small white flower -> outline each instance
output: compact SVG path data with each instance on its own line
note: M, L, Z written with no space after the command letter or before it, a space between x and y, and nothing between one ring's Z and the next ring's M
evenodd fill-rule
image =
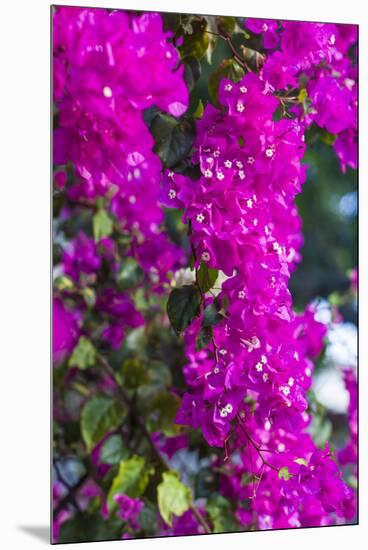
M279 452L284 452L286 448L284 443L279 443L277 448Z
M223 348L219 350L219 353L224 356L225 355L227 354L227 350Z
M278 390L286 396L288 396L290 393L290 388L287 386L280 386Z
M228 413L226 409L224 408L223 407L220 411L220 415L222 418L227 417Z
M331 45L334 45L335 43L336 38L334 34L332 34L329 41Z
M236 164L236 166L240 169L244 168L243 167L243 163L241 161L237 161Z
M288 384L291 388L294 384L294 378L290 377L288 381Z
M225 88L226 91L231 91L233 87L229 82L228 84L226 84L224 88Z
M212 163L213 162L213 158L211 157L207 157L206 160L207 163Z
M264 365L265 364L267 363L267 359L265 355L262 355L261 357L261 361Z
M312 372L310 368L308 366L305 370L305 372L306 376L310 377L312 374Z
M263 367L261 363L262 362L258 362L255 367L258 372L262 372L263 371Z
M299 358L299 353L296 351L295 350L293 357L294 355L294 360L295 358L298 362Z
M231 413L233 410L233 406L229 403L225 406L225 410L229 413Z
M218 374L220 371L218 367L215 367L213 371L215 373L213 374Z
M204 176L207 178L211 178L212 176L213 175L211 170L207 169L204 172Z
M218 177L216 178L220 180L220 181L224 179L224 175L221 171L217 171L216 176Z
M252 199L248 199L247 201L247 205L249 209L250 208L251 209L253 205L253 203Z
M242 290L238 292L238 298L242 299L245 298L245 292Z
M266 156L270 158L274 155L274 150L271 146L270 148L267 148L265 152Z
M168 195L170 199L174 199L176 196L176 191L174 189L170 189Z
M205 219L203 214L201 213L196 216L196 220L200 223L202 223L204 220Z
M255 218L253 221L253 225L256 226L258 225L258 219Z
M255 161L255 160L253 156L249 156L247 159L247 163L249 164L253 164Z
M263 377L263 381L266 382L267 382L269 377L268 374L269 373L264 373L262 379Z
M217 150L213 152L213 156L216 158L220 156L220 152L221 151Z
M232 161L228 160L227 159L224 163L225 167L227 168L231 168L232 164Z
M237 103L236 108L236 110L240 113L242 113L243 112L245 108L243 102L239 100Z
M242 178L242 181L245 177L245 174L243 170L239 170L238 173L238 174L241 180Z
M241 93L245 94L246 92L247 94L247 88L245 86L241 86L240 89Z
M262 26L262 29L265 33L268 29L268 26L265 22Z
M103 89L103 95L107 98L111 98L112 96L112 91L110 87L109 86L105 86Z
M173 177L174 176L174 172L173 171L169 171L168 174L169 177Z
M266 431L270 431L271 427L271 424L269 420L266 420L264 426L264 427Z
M211 257L209 253L210 252L204 251L201 256L202 260L206 262L208 262L211 258Z

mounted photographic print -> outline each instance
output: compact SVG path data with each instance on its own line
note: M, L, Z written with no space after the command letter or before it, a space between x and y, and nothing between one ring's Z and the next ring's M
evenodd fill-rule
M357 77L358 29L356 25L247 18L246 12L233 17L52 6L53 209L53 433L52 542L59 543L229 533L255 531L358 524L357 321Z

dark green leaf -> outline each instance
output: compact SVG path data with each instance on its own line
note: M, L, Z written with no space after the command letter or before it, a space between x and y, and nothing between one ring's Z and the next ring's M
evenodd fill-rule
M201 289L202 293L204 293L211 289L214 285L217 279L218 275L218 270L208 267L206 263L202 262L198 271L197 276L198 283Z
M146 367L137 359L132 358L124 361L121 367L120 371L122 378L122 383L125 388L130 389L135 389L140 386L146 384L149 380L149 376Z
M217 495L209 498L207 505L207 510L212 522L213 526L213 533L220 533L238 531L239 527L235 519L234 514L229 501L225 498L219 495Z
M217 309L217 308L214 302L206 307L204 311L203 322L203 327L207 328L215 325L223 319L224 317Z
M113 435L106 440L101 448L100 455L100 460L102 463L111 464L109 465L118 464L122 460L128 457L129 452L123 444L121 436L116 434L117 435Z
M175 471L172 471L163 473L163 480L157 488L158 503L160 514L166 523L171 526L172 524L172 515L180 516L189 509L192 501L192 495L190 489L181 482L178 475Z
M184 78L189 90L192 90L199 79L201 75L201 66L199 62L194 56L189 56L183 59L184 67Z
M90 542L94 541L113 540L118 538L121 536L122 526L122 521L106 521L99 513L89 514L82 512L83 513L78 513L72 518L62 523L59 533L58 539L58 543Z
M209 34L205 32L207 27L207 21L203 18L198 20L192 19L183 26L184 35L183 33L183 43L179 50L182 59L189 56L192 56L199 60L204 56L208 47L210 40Z
M87 402L83 408L81 416L81 429L82 435L88 449L91 450L102 438L107 432L116 428L123 420L125 416L125 411L121 403L116 401L112 397L105 395L97 395Z
M175 395L166 391L162 391L153 398L153 399L147 402L146 406L149 413L147 420L148 429L153 432L158 431L162 431L167 436L176 435L178 431L178 427L173 424L175 418L180 404L180 399Z
M117 280L119 287L124 290L133 288L137 286L141 282L143 278L143 271L142 269L134 258L126 258L121 266L117 276Z
M155 141L154 151L159 155L166 167L172 167L183 159L187 157L192 147L195 135L195 131L193 122L184 119L180 120L165 114L160 114L155 117L151 124L150 129Z
M209 327L202 327L197 337L196 342L196 351L200 351L202 349L206 348L209 344L211 340L212 334L211 328Z
M177 334L182 333L185 329L200 312L200 307L201 297L197 287L190 285L185 286L172 290L167 303L167 311L171 325Z

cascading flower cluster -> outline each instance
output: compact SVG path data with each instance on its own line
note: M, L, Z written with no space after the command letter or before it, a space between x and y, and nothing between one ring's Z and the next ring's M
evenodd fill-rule
M243 466L240 471L258 475L263 488L257 495L251 508L257 515L258 527L289 527L325 523L331 510L339 516L352 517L351 491L344 483L329 450L318 451L309 435L301 436L310 420L306 393L310 386L313 367L311 358L321 352L325 328L315 320L312 307L301 316L294 315L288 284L290 273L298 260L301 243L300 222L294 200L305 178L305 167L300 163L305 150L304 137L305 126L297 120L272 120L280 101L270 93L265 81L253 74L249 74L236 84L226 79L221 82L219 95L224 111L208 106L198 127L195 161L200 163L201 179L194 181L172 173L166 174L163 185L164 205L184 208L184 221L188 222L196 269L203 263L211 268L223 271L226 278L216 299L226 304L226 317L213 327L211 342L206 348L197 351L197 339L204 315L192 323L186 334L186 351L189 362L184 370L188 385L192 387L192 393L184 395L176 422L201 428L209 445L230 447L235 453L240 449ZM266 511L274 500L274 492L282 496L273 515ZM252 497L249 483L243 491L245 497ZM204 298L204 307L213 302L213 297ZM236 433L236 443L231 443L232 433ZM265 458L263 451L276 454ZM302 436L305 446L299 445Z

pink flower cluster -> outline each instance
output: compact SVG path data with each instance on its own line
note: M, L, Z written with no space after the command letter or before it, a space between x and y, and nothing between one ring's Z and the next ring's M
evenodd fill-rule
M241 466L231 472L231 483L236 484L235 499L253 497L246 522L257 517L257 528L276 527L290 527L326 524L332 511L339 516L352 517L351 492L344 483L329 450L319 451L310 437L304 433L310 422L306 392L310 388L313 365L311 359L321 352L326 328L314 319L314 311L311 306L301 315L294 314L288 285L290 274L298 261L301 243L300 222L294 200L305 179L305 166L300 164L305 150L303 125L296 119L273 120L273 115L279 103L263 79L249 73L238 84L223 79L220 86L220 99L224 108L220 111L208 105L199 124L194 160L200 164L201 176L197 182L171 172L165 175L162 194L164 205L184 208L184 221L190 226L190 239L194 252L196 269L201 263L223 272L227 276L215 301L209 292L203 303L204 309L215 303L227 304L225 318L213 327L211 341L207 347L198 350L197 340L206 310L188 328L185 335L187 362L183 372L193 392L184 394L176 422L201 429L209 445L222 446L234 457L240 456ZM241 490L241 478L247 472L257 477L261 489L254 494L254 479ZM286 467L286 478L281 475Z
M268 86L275 90L284 90L290 87L294 88L305 87L306 96L302 107L296 106L294 110L307 127L313 122L336 137L333 146L338 157L343 171L348 167L357 168L357 68L348 52L357 42L357 29L356 25L310 23L282 21L279 29L280 47L268 53L262 72L262 77ZM266 23L269 28L264 33L265 47L273 48L277 45L274 41L270 46L266 39L271 31L275 34L274 27ZM250 30L254 29L257 20L247 20L253 22L247 25Z
M65 191L70 200L93 204L97 197L106 197L111 211L117 219L121 228L134 235L136 245L147 239L160 241L160 253L166 247L166 257L175 254L171 245L159 230L164 216L158 204L159 183L162 166L159 157L152 151L154 141L143 119L143 110L155 106L175 116L183 115L188 105L188 91L183 78L184 66L179 64L178 53L170 41L171 34L163 31L161 15L149 12L136 17L122 11L85 8L63 7L55 10L53 25L53 73L57 126L54 132L54 163L58 165L56 187L61 190L67 183L64 170L71 161L75 171L73 182ZM148 252L154 264L160 255L156 245ZM167 269L167 259L161 271ZM142 255L148 253L146 247Z
M161 161L153 151L153 139L143 119L143 110L155 106L175 116L181 116L188 106L188 93L177 51L170 42L171 34L163 31L161 16L155 12L134 16L122 11L89 8L57 7L53 19L53 63L54 98L57 119L54 138L55 187L64 191L71 202L94 206L97 198L104 197L121 230L132 236L130 248L124 254L137 258L148 277L153 290L160 291L162 282L167 279L167 272L181 266L184 252L171 243L160 227L163 221L163 213L158 203ZM63 271L82 287L94 283L104 261L114 272L118 269L116 241L105 238L96 243L81 231L67 247L62 259ZM96 306L109 322L101 337L114 348L119 348L124 334L124 325L135 326L143 322L126 295L109 287L98 298ZM73 182L69 186L66 171L68 163L72 163L74 171ZM60 318L59 309L55 314Z

